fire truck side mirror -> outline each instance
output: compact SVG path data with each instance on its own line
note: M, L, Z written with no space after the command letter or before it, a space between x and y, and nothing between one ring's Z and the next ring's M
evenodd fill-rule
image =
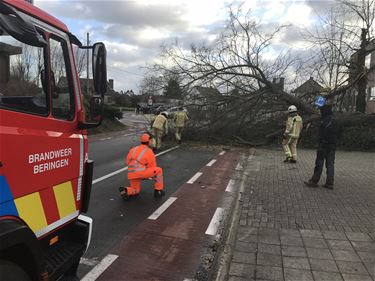
M101 96L97 95L93 95L88 101L88 109L87 107L88 112L87 113L85 122L79 121L77 126L81 129L87 129L94 128L100 125L102 121L103 115L104 104L104 100Z
M101 121L103 112L103 99L99 96L93 96L90 101L90 107L91 119L99 122Z
M92 57L92 68L94 87L96 93L104 99L104 95L107 91L107 79L106 56L106 49L104 44L100 42L99 43L95 43L93 46Z

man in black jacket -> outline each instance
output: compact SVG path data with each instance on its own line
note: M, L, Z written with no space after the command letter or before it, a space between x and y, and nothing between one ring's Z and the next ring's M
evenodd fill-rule
M312 187L318 187L318 183L320 179L322 173L324 162L326 163L327 174L326 183L322 186L329 189L333 189L334 183L334 169L335 153L337 142L341 135L341 129L333 118L332 105L327 104L320 108L321 118L321 122L319 130L319 143L316 158L315 164L314 173L310 180L304 182L307 186Z

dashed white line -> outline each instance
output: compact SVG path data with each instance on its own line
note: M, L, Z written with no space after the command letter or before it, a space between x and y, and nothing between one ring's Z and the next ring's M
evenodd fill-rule
M223 151L218 154L220 155L224 155L225 153L225 151Z
M200 172L198 172L188 181L187 182L188 184L192 184L204 173Z
M234 180L231 179L228 183L228 184L225 190L227 192L233 192L234 190Z
M108 254L110 255L105 256L99 264L98 264L89 272L80 280L82 281L93 281L97 279L118 257L117 255Z
M217 231L224 214L224 209L222 208L217 208L205 233L205 234L210 235L216 235Z
M112 139L112 137L108 137L106 138L98 139L101 141L108 140Z
M214 159L210 161L206 166L211 166L218 160Z
M93 185L108 178L125 171L128 169L128 166L125 167L111 173L96 179L92 181L92 183ZM180 146L176 146L161 152L157 154L156 153L156 157L164 154L178 148Z
M166 201L152 214L147 218L151 220L156 220L173 202L178 198L176 197L171 197Z

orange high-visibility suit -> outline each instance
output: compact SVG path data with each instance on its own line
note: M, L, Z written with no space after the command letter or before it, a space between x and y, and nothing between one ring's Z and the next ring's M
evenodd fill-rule
M140 145L132 148L129 152L126 160L128 167L128 178L130 182L130 187L127 187L127 192L129 196L135 195L140 193L142 180L150 178L154 178L154 190L163 190L163 173L162 168L158 167L156 163L156 158L153 151L145 144Z

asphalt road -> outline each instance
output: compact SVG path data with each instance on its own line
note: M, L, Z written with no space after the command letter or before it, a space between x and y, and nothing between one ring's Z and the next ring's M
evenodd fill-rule
M97 180L124 167L124 158L131 147L138 144L138 137L140 132L145 131L142 122L142 116L136 116L130 115L136 120L141 120L141 125L121 134L110 135L90 141L89 148L89 158L95 161L93 189L91 195L90 207L87 215L94 219L93 234L90 247L81 262L77 275L81 278L94 267L109 253L114 250L117 244L152 213L198 171L209 162L211 158L219 152L219 148L183 145L176 149L157 157L158 165L164 169L164 182L167 195L161 199L153 198L152 182L147 181L142 184L142 191L140 195L126 202L119 196L118 187L127 184L126 171L119 173L99 181Z

